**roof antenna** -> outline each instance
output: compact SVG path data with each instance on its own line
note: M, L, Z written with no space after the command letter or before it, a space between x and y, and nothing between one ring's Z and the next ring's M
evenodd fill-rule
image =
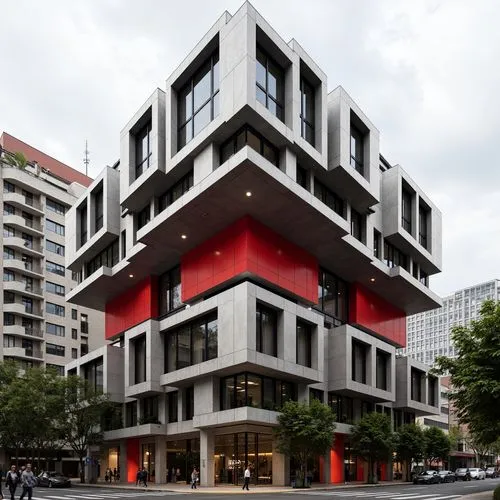
M85 150L84 152L85 156L83 162L85 165L85 174L88 178L88 166L90 162L88 146L88 142L86 139Z

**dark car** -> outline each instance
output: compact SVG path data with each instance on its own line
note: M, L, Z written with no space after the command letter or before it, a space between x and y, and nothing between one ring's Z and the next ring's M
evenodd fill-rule
M47 487L71 487L71 480L67 477L58 472L42 472L37 478L37 485Z
M456 480L455 474L451 471L447 470L441 470L443 471L439 471L440 482L442 483L455 482Z
M498 473L495 468L496 467L488 467L485 472L486 476L486 478L496 478L498 477Z
M440 477L438 471L432 470L428 470L422 472L416 476L414 477L413 482L415 484L436 484L441 482Z
M456 479L458 480L469 481L471 480L471 476L470 472L468 468L457 468L455 472Z

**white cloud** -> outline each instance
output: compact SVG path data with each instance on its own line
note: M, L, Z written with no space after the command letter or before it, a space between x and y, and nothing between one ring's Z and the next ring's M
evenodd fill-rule
M437 293L443 293L499 276L496 252L500 242L499 190L500 170L496 153L496 138L500 125L500 65L500 32L497 28L500 6L495 0L439 0L415 2L396 0L356 0L274 1L255 0L254 5L285 40L295 37L329 77L330 90L341 83L381 131L382 153L393 163L400 163L443 211L443 273L431 281ZM119 131L156 86L163 87L166 79L225 9L233 13L240 7L240 0L182 2L115 0L49 0L45 2L7 0L2 5L2 68L0 78L0 127L81 170L85 140L89 140L92 176L119 157Z

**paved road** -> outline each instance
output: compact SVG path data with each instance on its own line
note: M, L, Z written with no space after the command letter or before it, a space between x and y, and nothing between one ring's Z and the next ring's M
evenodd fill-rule
M157 500L161 500L161 497L184 496L184 493L164 491L155 491L149 492L140 490L136 491L128 489L119 489L101 488L78 486L74 486L70 488L50 488L38 487L34 489L33 496L33 500L43 499L44 500L131 500L135 499L144 500L152 499ZM8 490L3 490L5 500L10 500L10 498ZM16 500L19 500L20 489L17 490Z

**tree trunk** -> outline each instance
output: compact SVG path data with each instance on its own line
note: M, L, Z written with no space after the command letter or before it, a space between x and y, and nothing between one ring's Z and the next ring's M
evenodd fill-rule
M85 476L84 461L82 456L79 457L80 461L80 480L81 484L84 484L85 482Z

